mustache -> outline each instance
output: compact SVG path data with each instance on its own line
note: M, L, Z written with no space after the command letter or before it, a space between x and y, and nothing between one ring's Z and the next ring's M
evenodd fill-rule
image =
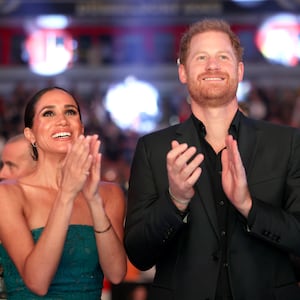
M198 75L198 79L202 79L207 77L211 77L214 76L212 77L228 78L228 73L217 71L207 71L209 72L202 73Z

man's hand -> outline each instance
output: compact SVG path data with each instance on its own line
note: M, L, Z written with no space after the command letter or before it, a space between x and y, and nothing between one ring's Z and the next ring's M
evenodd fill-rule
M204 158L203 154L196 154L196 147L190 147L186 144L180 144L174 140L171 145L172 149L168 152L167 157L167 167L169 183L169 189L171 193L172 199L174 203L179 209L183 209L181 204L186 202L186 207L194 194L194 190L193 186L200 176L201 172L200 164L201 164ZM179 199L181 202L175 200Z
M239 210L241 214L247 217L252 205L252 200L248 188L247 180L245 171L236 142L231 135L228 135L225 140L226 148L222 152L221 160L222 162L222 183L223 189L226 195L233 205Z

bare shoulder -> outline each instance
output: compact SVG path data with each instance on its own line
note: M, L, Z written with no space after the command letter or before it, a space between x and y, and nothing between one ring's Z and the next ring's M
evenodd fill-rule
M22 189L18 181L14 180L5 180L0 182L0 200L1 214L1 218L4 219L4 216L21 213L23 209L24 198L24 194Z
M124 193L120 185L116 183L112 182L102 181L100 183L100 191L101 195L105 196L110 194L113 193L114 195L119 194L124 195Z
M119 184L111 182L101 181L99 189L101 197L102 197L105 204L106 205L108 204L113 206L116 205L125 205L125 194L123 190Z

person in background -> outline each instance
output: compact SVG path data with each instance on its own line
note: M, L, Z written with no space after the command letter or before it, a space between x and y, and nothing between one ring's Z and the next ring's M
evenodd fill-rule
M126 255L123 245L123 228L125 212L125 199L123 191L118 185L100 181L101 156L99 152L100 142L97 135L84 136L84 129L81 119L80 109L76 100L68 91L58 87L41 89L30 99L26 107L24 119L25 123L24 135L31 144L37 164L33 172L15 181L4 181L0 183L0 204L1 208L0 229L0 239L2 243L0 249L1 263L4 269L4 278L8 300L27 299L45 299L100 300L104 277L115 284L120 283L126 274Z
M236 95L238 84L243 78L244 70L242 45L226 21L217 19L205 19L192 25L182 36L179 53L178 70L180 82L186 85L190 96L191 116L184 122L141 137L137 144L131 168L128 195L128 208L125 227L125 249L130 260L138 269L145 270L155 266L156 270L149 297L152 300L197 300L201 299L220 300L293 300L300 299L300 293L290 255L300 255L300 133L299 129L251 119L241 113Z
M19 134L10 138L5 144L2 150L1 155L1 159L0 180L7 179L13 179L21 177L33 171L36 166L36 161L34 158L29 141L25 137L23 134Z
M16 179L32 172L36 166L36 160L34 159L30 144L23 134L19 134L8 139L4 145L1 154L1 158L0 181L6 179ZM6 298L5 289L3 278L3 269L0 265L0 281L1 279L0 297Z

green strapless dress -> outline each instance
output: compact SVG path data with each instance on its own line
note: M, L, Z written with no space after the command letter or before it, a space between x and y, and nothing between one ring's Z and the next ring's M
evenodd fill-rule
M31 292L25 285L17 270L2 245L0 245L0 261L4 270L4 279L8 300L34 300L38 299L57 300L100 300L103 284L103 273L100 267L93 228L85 225L70 225L68 231L63 254L58 269L47 294L42 297L38 296ZM33 240L37 241L44 228L32 229ZM41 268L40 273L44 272Z

